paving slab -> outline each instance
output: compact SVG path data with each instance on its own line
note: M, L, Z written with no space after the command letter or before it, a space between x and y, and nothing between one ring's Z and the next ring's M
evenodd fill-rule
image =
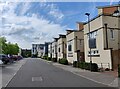
M64 65L57 63L53 63L51 64L57 67L61 68L65 70L70 71L75 74L85 78L93 81L99 83L107 85L113 87L118 87L120 82L120 79L117 77L107 74L99 72L93 72L86 70L78 68L75 68L71 65Z

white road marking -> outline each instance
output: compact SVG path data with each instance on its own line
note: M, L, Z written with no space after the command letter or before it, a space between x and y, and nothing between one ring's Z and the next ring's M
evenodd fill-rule
M43 81L42 77L32 77L32 82L37 81Z

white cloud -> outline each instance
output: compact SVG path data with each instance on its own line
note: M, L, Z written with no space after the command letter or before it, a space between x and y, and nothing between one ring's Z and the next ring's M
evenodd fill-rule
M34 42L35 43L44 43L46 41L52 41L53 37L59 36L58 35L58 34L66 32L64 30L65 27L63 27L59 24L57 24L51 23L51 21L44 19L43 18L43 17L39 15L39 19L38 16L38 14L33 13L32 17L28 17L23 15L28 10L30 6L30 3L24 4L24 6L21 11L21 15L16 15L15 10L17 6L20 3L10 3L8 4L0 5L3 9L2 10L2 25L0 27L0 34L1 32L0 36L4 36L6 37L8 41L15 43L18 43L20 47L25 48L30 48L32 43ZM56 15L55 15L56 17L58 16Z
M25 9L21 9L20 13L19 11L20 15L24 15L27 11L28 9L29 11L30 6L30 2L22 2L22 8L23 8Z
M49 14L53 16L53 17L58 19L58 21L62 19L64 16L64 15L55 4L52 4L47 7L51 9L50 10Z

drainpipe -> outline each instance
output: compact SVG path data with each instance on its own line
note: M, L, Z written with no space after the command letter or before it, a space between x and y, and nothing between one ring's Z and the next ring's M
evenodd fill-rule
M64 53L64 40L62 43L62 48L63 58L65 58Z
M76 46L75 48L77 49L75 50L77 54L77 60L79 63L79 58L78 60L79 56L78 58L79 54L78 56L77 44L77 36L75 36Z
M52 43L50 43L50 56L52 59Z
M77 36L75 36L76 46L76 53L77 51Z
M103 24L105 25L105 29L106 37L106 49L108 49L108 39L107 28L107 23Z

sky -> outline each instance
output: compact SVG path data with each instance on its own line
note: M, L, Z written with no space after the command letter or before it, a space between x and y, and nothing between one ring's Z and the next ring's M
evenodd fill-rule
M109 1L111 2L0 2L0 36L2 37L6 37L7 41L13 43L17 43L20 47L21 48L26 49L30 49L33 43L37 43L42 44L45 42L49 42L53 41L53 38L59 36L59 34L66 34L66 30L69 29L77 29L76 22L85 22L87 21L87 17L85 15L86 11L90 13L90 18L92 18L96 16L98 12L96 7L99 6L103 6L108 5L117 4L117 2L113 2L114 0Z

